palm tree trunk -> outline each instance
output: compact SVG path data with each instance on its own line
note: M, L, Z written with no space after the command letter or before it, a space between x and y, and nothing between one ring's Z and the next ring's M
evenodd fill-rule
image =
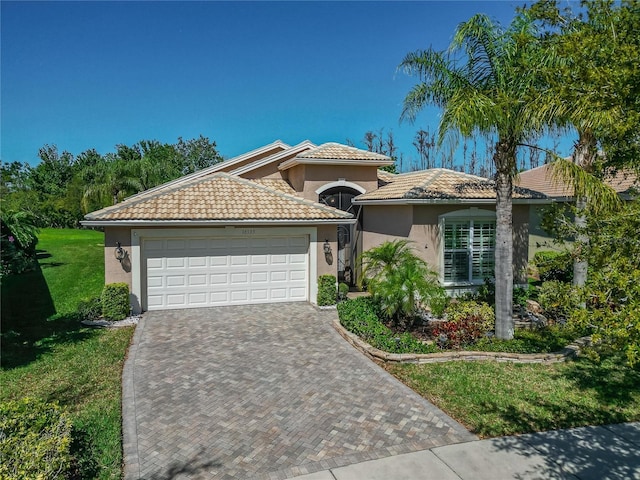
M512 208L512 190L513 170L515 166L515 149L510 142L501 139L496 145L494 157L496 168L496 236L495 261L495 312L496 316L495 329L496 337L500 339L512 339L514 335L513 302L513 231Z
M573 269L573 285L582 287L586 284L588 263L581 253L580 245L587 245L589 240L586 230L586 210L588 199L587 197L576 192L576 210L574 219L574 223L577 233L576 239L578 247L574 254ZM581 131L579 134L579 139L574 151L573 158L573 162L588 172L592 171L597 147L595 137L588 131Z

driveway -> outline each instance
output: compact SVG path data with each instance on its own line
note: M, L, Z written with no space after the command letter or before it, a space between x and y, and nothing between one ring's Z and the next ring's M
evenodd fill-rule
M125 479L217 478L222 479L282 479L356 463L476 439L463 427L368 360L343 340L331 326L336 311L320 311L305 303L277 304L152 312L145 313L136 330L123 373L123 416Z

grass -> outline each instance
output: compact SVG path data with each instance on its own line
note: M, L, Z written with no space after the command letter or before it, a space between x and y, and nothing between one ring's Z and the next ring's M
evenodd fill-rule
M75 448L83 463L82 478L112 479L121 477L121 373L125 353L134 329L95 330L82 327L75 311L80 301L100 294L104 284L103 233L87 230L67 230L45 229L39 234L37 271L2 279L2 361L0 401L22 398L26 394L48 401L56 401L72 415L74 428Z
M608 357L599 363L583 356L575 361L549 365L488 362L456 362L415 365L404 364L386 365L387 370L417 392L481 437L490 437L581 426L626 422L640 420L640 371L625 366L623 359Z

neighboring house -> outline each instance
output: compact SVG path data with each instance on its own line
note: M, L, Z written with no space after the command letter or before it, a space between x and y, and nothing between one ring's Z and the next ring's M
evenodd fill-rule
M289 301L316 301L318 275L331 274L354 286L359 269L356 260L362 251L391 239L407 238L415 242L416 251L439 272L442 282L453 291L469 289L493 275L495 216L495 196L491 180L442 169L394 175L378 169L393 162L389 157L333 142L317 146L308 141L292 146L276 142L141 193L122 202L86 215L83 225L105 227L105 281L130 284L133 311ZM519 283L525 283L529 206L545 199L540 193L518 188L514 194L514 272ZM125 256L119 259L113 255L120 246Z
M520 173L515 183L521 187L544 193L548 198L547 204L537 205L531 208L529 222L529 259L532 259L537 251L553 249L562 250L562 245L554 242L552 237L542 229L541 224L545 209L552 203L570 203L574 201L573 191L569 186L552 176L550 163ZM622 199L627 200L631 197L633 189L638 189L640 185L637 175L630 172L619 171L614 176L607 179L606 183L618 193Z

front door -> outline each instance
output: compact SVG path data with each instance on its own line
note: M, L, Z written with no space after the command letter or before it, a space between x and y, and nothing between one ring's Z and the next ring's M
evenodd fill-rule
M337 259L338 281L353 286L356 282L356 273L355 262L360 250L359 245L361 241L360 233L361 229L360 206L352 204L352 199L361 193L349 187L335 187L322 192L319 196L319 201L333 207L353 214L358 220L357 224L349 225L339 225L337 228L337 240L338 246Z

